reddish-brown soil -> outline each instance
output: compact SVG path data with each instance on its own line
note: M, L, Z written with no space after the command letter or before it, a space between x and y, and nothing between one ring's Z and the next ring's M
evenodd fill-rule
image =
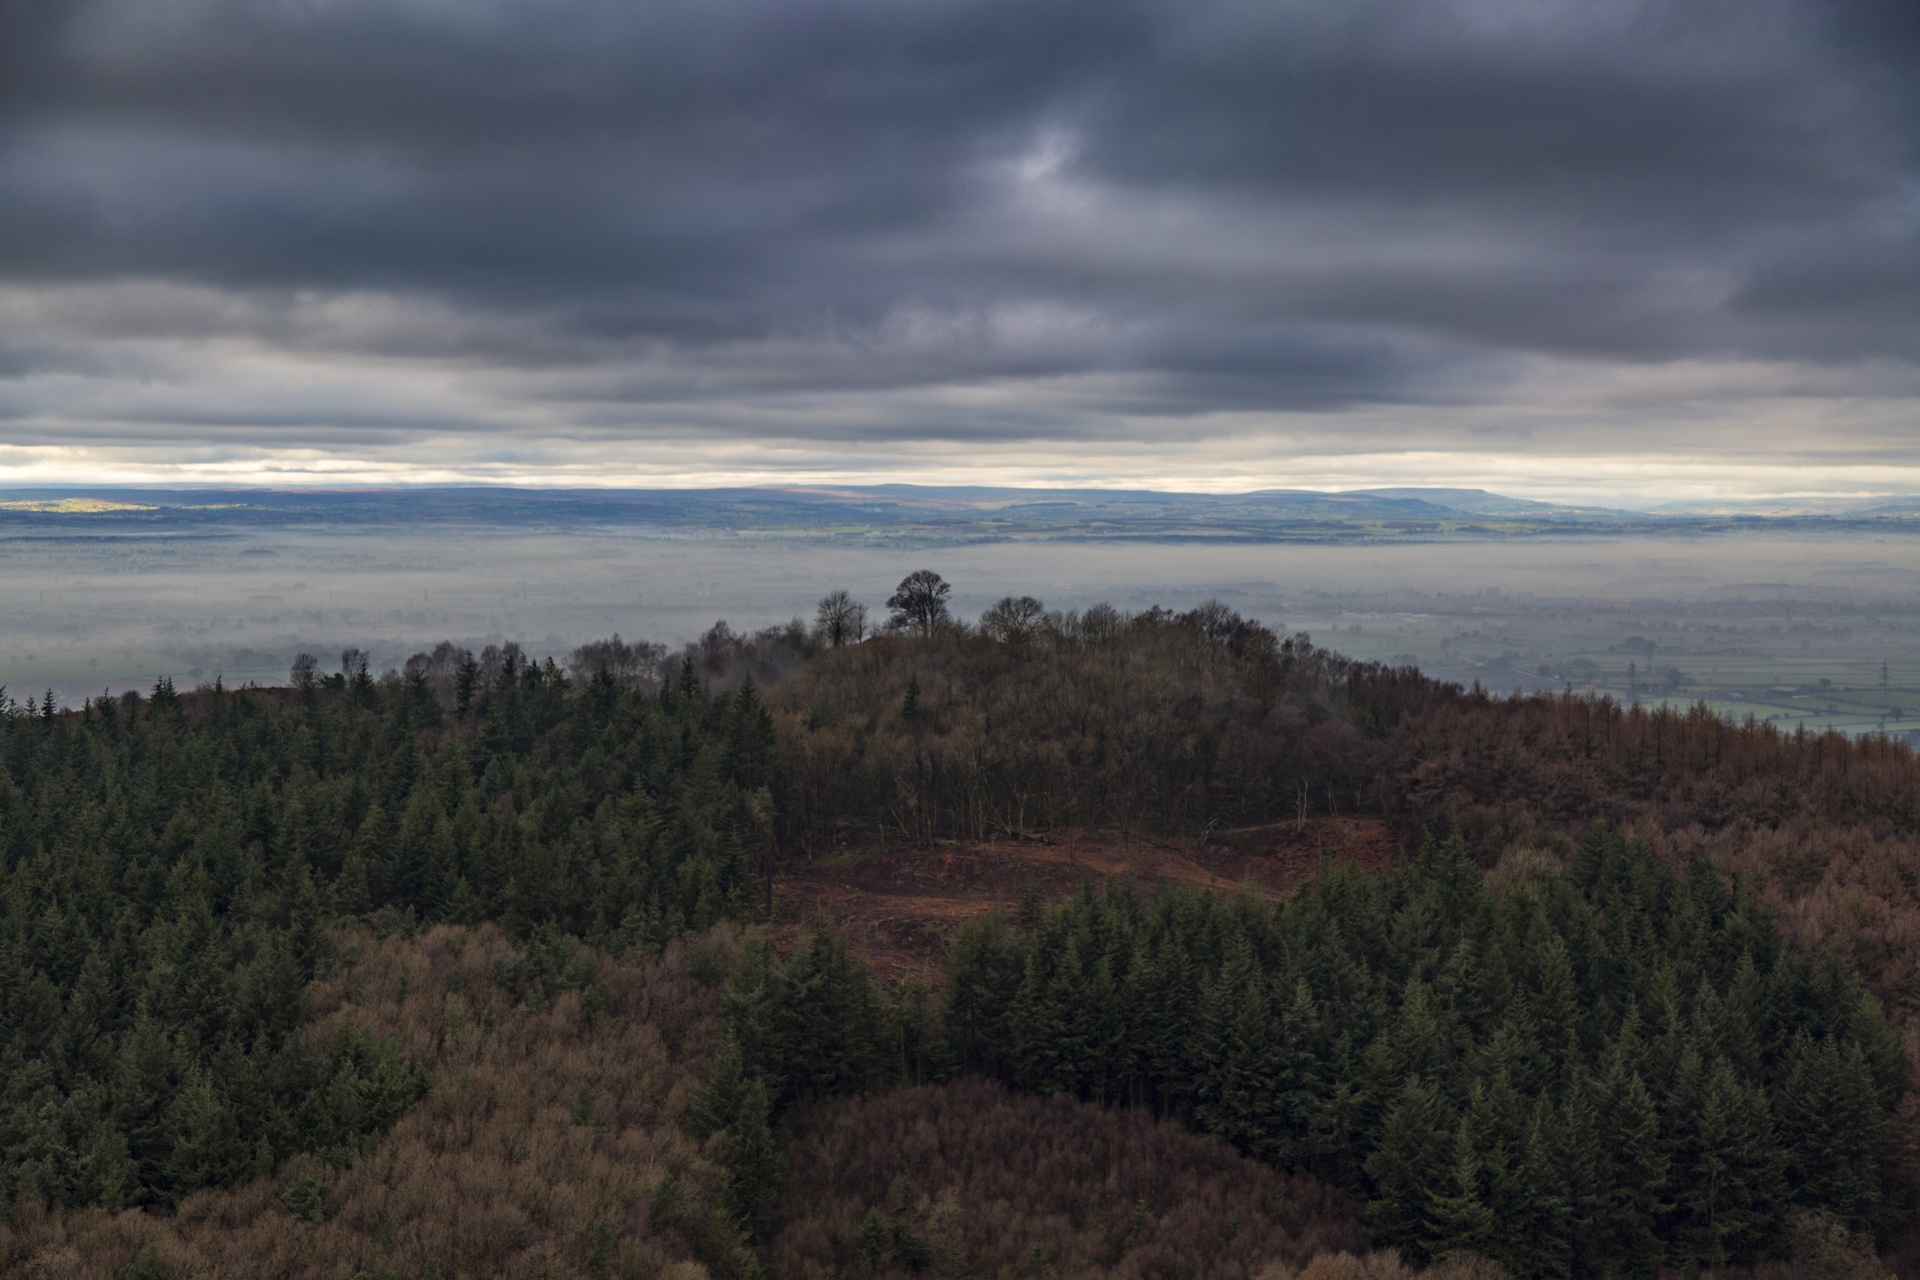
M1128 881L1148 893L1166 881L1185 882L1228 893L1248 885L1270 899L1289 893L1325 862L1345 859L1371 868L1387 864L1407 846L1403 835L1380 819L1320 819L1214 832L1203 841L1125 839L1112 832L1075 830L1033 838L972 843L948 842L929 848L851 854L793 872L779 883L775 904L775 942L784 949L811 922L824 916L846 931L853 946L867 955L878 977L891 981L910 971L930 973L964 921L999 910L1011 910L1030 885L1052 900L1065 896L1086 879Z

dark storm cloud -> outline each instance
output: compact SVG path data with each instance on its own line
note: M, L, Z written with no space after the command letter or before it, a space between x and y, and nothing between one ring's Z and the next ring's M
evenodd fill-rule
M440 408L381 404L378 386L351 403L127 398L81 412L33 373L94 373L180 357L119 348L142 341L252 342L288 356L469 363L489 378L474 395L558 406L578 432L686 430L809 437L1098 438L1116 418L1471 402L1519 386L1536 358L1632 369L1692 360L1875 368L1877 384L1911 396L1920 355L1920 18L1900 3L1165 0L680 0L0 1L0 288L0 377L11 442L57 437L77 415L103 436L205 423L204 439L229 441L251 421L266 444L297 427L346 447L367 431L426 431ZM913 392L1053 383L1060 398L997 408L901 400Z

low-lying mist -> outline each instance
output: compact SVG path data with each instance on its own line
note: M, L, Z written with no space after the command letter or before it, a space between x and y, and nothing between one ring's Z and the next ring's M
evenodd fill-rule
M722 619L741 632L808 616L823 592L845 587L878 615L895 582L912 569L933 568L952 582L954 613L971 619L1003 594L1031 594L1062 610L1106 600L1124 609L1189 606L1209 597L1358 657L1413 663L1438 676L1506 688L1588 688L1626 698L1708 698L1727 710L1859 730L1903 730L1920 696L1920 538L1766 533L1696 537L1636 535L1360 545L844 540L595 528L539 530L441 526L418 528L317 527L42 534L19 528L0 540L0 680L16 698L52 689L63 704L172 677L182 687L205 681L281 683L295 654L313 651L328 670L346 646L364 648L379 671L444 638L475 647L511 639L538 657L614 632L678 646Z

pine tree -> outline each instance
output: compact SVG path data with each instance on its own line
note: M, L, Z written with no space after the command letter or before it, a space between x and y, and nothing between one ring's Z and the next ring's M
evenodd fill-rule
M111 967L104 948L97 945L91 948L75 982L55 1040L55 1051L60 1057L70 1078L103 1079L111 1070L120 1017Z
M1498 1200L1513 1189L1509 1180L1515 1175L1524 1147L1527 1131L1528 1111L1503 1069L1490 1078L1476 1079L1469 1086L1468 1105L1463 1120L1467 1125L1483 1174Z
M1678 1184L1680 1257L1696 1266L1742 1265L1766 1244L1778 1225L1777 1213L1784 1196L1782 1177L1783 1154L1776 1142L1769 1106L1763 1090L1742 1084L1726 1064L1717 1064L1708 1076L1703 1103L1692 1127L1684 1180Z
M737 1048L743 1068L768 1082L770 1096L779 1101L787 1095L786 1072L791 1052L785 1038L781 1008L786 998L785 976L764 934L757 930L750 934L740 953L722 1000L730 1043Z
M1192 994L1195 983L1194 958L1187 948L1169 940L1146 946L1146 968L1140 980L1144 1037L1138 1055L1161 1113L1179 1113L1196 1102L1195 1072L1188 1057L1198 1011Z
M934 1083L950 1078L958 1066L953 1050L948 1043L935 992L918 974L909 973L896 984L887 1001L886 1016L892 1070L900 1084L908 1086Z
M1580 1030L1584 1021L1565 940L1557 932L1549 936L1537 956L1537 978L1528 1013L1542 1032L1540 1043L1547 1072L1558 1075L1570 1061L1579 1061Z
M828 1096L862 1091L874 1080L880 1066L885 1021L868 972L849 957L844 936L828 926L817 927L784 968L773 1014L785 1052L786 1091L799 1096Z
M1399 1247L1411 1258L1422 1265L1432 1257L1435 1192L1446 1184L1453 1169L1456 1126L1437 1090L1416 1076L1408 1078L1382 1119L1377 1145L1364 1164L1372 1192L1365 1211L1369 1226L1377 1241Z
M1238 994L1225 990L1219 999L1223 1014L1218 1055L1207 1074L1205 1099L1196 1116L1204 1129L1216 1133L1257 1158L1286 1167L1296 1159L1284 1110L1285 1100L1272 1073L1279 1047L1263 983L1248 969L1238 970ZM1236 969L1223 970L1222 985L1235 981Z
M130 1154L125 1138L109 1117L101 1116L94 1120L76 1152L72 1204L97 1205L110 1211L124 1207L131 1202L138 1188L138 1170Z
M229 1100L219 1091L209 1073L196 1067L190 1067L166 1113L171 1141L166 1173L169 1189L177 1194L234 1180L246 1166L251 1152L243 1140Z
M1062 1091L1066 1086L1061 1062L1064 1046L1065 1019L1058 1003L1060 992L1037 947L1026 947L1024 971L1011 1006L1008 1028L1013 1079L1020 1089L1045 1095Z
M688 1125L701 1137L723 1136L729 1213L750 1237L761 1238L769 1227L771 1207L778 1193L783 1162L771 1130L769 1097L764 1082L746 1070L738 1045L729 1039L689 1112Z
M962 929L948 957L944 1017L946 1036L958 1061L966 1069L1002 1075L1009 1067L1006 1056L1009 1043L1011 1009L1025 969L1002 919L990 917L984 921L972 922Z
M160 1022L149 1016L138 1017L122 1048L112 1089L112 1115L117 1128L126 1139L136 1177L136 1199L158 1198L169 1184L175 1133L168 1121L168 1111L185 1070L181 1058Z
M1793 1042L1783 1080L1777 1092L1780 1135L1786 1158L1787 1181L1797 1202L1830 1209L1855 1230L1872 1229L1880 1210L1879 1166L1884 1140L1884 1127L1870 1069L1858 1045L1849 1044L1843 1051L1831 1036L1816 1045L1804 1031Z
M1547 1141L1552 1154L1554 1180L1563 1206L1565 1250L1573 1258L1597 1256L1596 1226L1604 1211L1605 1191L1604 1155L1597 1140L1598 1119L1592 1083L1584 1066L1576 1062L1570 1066L1558 1106L1551 1109L1551 1121L1534 1126ZM1536 1104L1536 1116L1545 1116L1548 1100L1544 1095Z
M726 1159L728 1173L727 1206L734 1219L751 1239L764 1239L770 1227L773 1207L779 1193L784 1171L784 1158L770 1126L770 1105L764 1082L750 1079L742 1093L733 1122L728 1129L729 1142Z
M1309 1135L1316 1119L1325 1083L1322 1073L1321 1029L1318 1008L1306 979L1296 979L1282 1011L1269 1057L1275 1139L1274 1162L1286 1168L1306 1168L1312 1157Z
M1597 1255L1616 1266L1624 1276L1651 1276L1661 1259L1661 1243L1655 1228L1669 1207L1662 1195L1667 1183L1667 1159L1661 1147L1658 1117L1652 1096L1639 1076L1628 1069L1625 1052L1615 1051L1596 1087L1594 1140L1601 1167L1593 1233Z
M766 786L769 780L775 743L775 731L772 718L760 696L757 688L749 673L734 697L729 710L725 751L725 768L737 786L746 791Z
M1571 1266L1573 1229L1564 1178L1564 1153L1558 1138L1559 1113L1544 1094L1537 1099L1524 1134L1514 1172L1502 1204L1493 1256L1504 1264L1513 1275L1551 1277L1567 1275Z
M1500 1021L1491 1034L1475 1051L1474 1072L1482 1078L1503 1077L1515 1088L1526 1094L1533 1094L1544 1088L1551 1075L1548 1061L1541 1049L1529 1001L1517 993L1502 1010Z
M1495 1238L1495 1209L1488 1204L1487 1189L1473 1134L1464 1118L1455 1135L1452 1164L1446 1179L1431 1198L1428 1234L1432 1242L1431 1251L1436 1260L1460 1253L1489 1254Z

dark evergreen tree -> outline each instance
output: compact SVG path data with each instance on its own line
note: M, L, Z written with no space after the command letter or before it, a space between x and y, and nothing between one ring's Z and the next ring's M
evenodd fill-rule
M1708 1075L1703 1103L1682 1144L1684 1156L1676 1201L1682 1214L1677 1233L1676 1252L1682 1260L1698 1267L1748 1263L1780 1229L1778 1214L1784 1197L1782 1158L1764 1089L1742 1083L1728 1064L1720 1063Z
M1831 1035L1817 1044L1803 1031L1794 1038L1783 1077L1775 1092L1779 1120L1788 1140L1785 1156L1787 1183L1796 1202L1828 1209L1854 1230L1870 1231L1879 1223L1881 1207L1880 1166L1884 1145L1884 1124L1871 1071L1859 1044L1848 1044L1844 1050Z
M1399 1246L1410 1257L1421 1263L1431 1260L1437 1240L1438 1197L1455 1187L1455 1125L1438 1090L1415 1075L1406 1081L1381 1120L1376 1143L1365 1164L1372 1190L1365 1212L1369 1226L1379 1242Z

